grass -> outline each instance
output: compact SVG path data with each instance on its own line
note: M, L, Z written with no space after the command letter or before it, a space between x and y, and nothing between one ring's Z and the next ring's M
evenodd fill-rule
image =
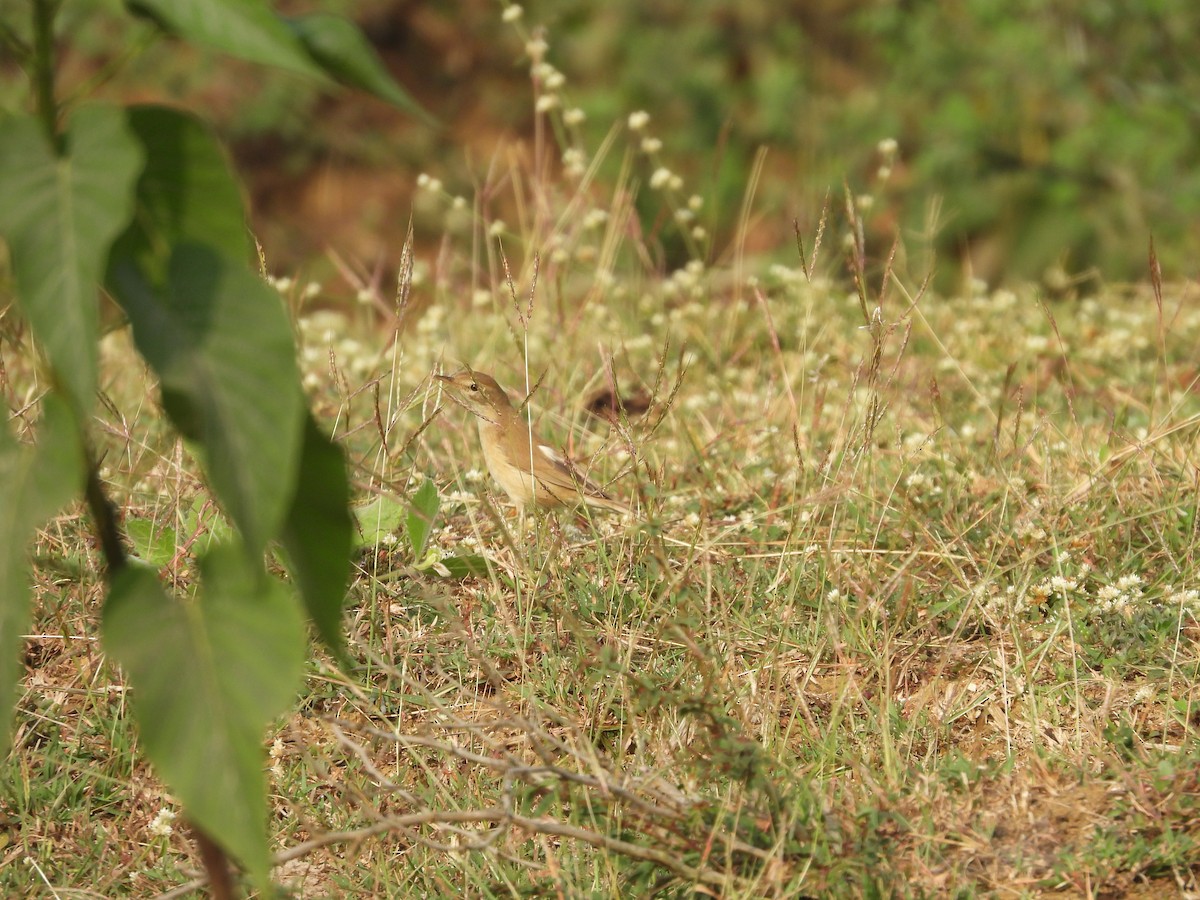
M902 260L863 246L856 200L789 265L708 250L685 187L658 176L659 229L682 228L694 261L672 274L654 266L660 233L642 231L632 213L645 137L634 137L615 188L548 163L571 136L562 132L494 162L471 212L429 189L448 215L437 263L403 269L396 297L361 277L359 306L284 281L312 403L348 452L359 501L406 497L431 476L443 499L433 541L441 554L484 556L488 573L459 581L438 576L387 534L361 552L346 611L353 670L315 656L295 713L267 736L279 881L297 896L1073 896L1157 895L1198 890L1200 839L1197 511L1200 316L1194 284L1111 286L1091 297L1046 302L1035 292L971 284L957 297L922 292ZM35 549L36 606L13 750L0 778L0 885L8 896L178 896L193 888L198 865L177 807L139 759L120 680L94 640L102 590L86 520L74 511L43 532ZM205 537L225 527L184 447L162 428L151 384L121 330L104 339L105 396L94 434L140 550L186 591ZM564 514L516 521L485 476L472 422L439 397L428 373L455 358L491 372L541 414L537 429L642 512L637 520ZM10 314L0 321L4 392L19 427L39 389L28 337ZM586 399L614 385L648 409L608 421L585 413ZM847 266L828 248L845 233Z

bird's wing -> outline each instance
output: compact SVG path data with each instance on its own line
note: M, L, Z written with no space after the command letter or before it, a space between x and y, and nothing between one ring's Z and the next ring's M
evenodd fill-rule
M539 443L536 446L548 464L544 466L535 466L535 474L548 490L558 496L563 491L567 492L566 496L577 492L602 498L608 497L601 488L581 473L569 466L564 456L551 446Z

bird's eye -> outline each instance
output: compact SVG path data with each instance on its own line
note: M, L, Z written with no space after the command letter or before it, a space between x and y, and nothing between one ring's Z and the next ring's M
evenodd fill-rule
M469 384L469 390L476 392L478 391L478 387L477 383L473 382Z

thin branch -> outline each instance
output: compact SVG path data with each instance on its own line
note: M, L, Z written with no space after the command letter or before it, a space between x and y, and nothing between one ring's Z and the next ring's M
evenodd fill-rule
M533 834L551 835L575 839L595 847L659 865L684 881L712 885L722 888L730 886L731 877L712 870L693 867L667 852L621 840L552 819L521 816L497 807L475 810L441 811L429 810L398 816L389 816L363 828L325 834L296 845L275 855L271 865L278 866L322 848L339 844L356 843L368 838L394 831L410 831L421 826L438 825L477 824L510 825ZM176 900L210 883L207 877L200 877L157 896L157 900ZM423 845L428 842L418 839Z

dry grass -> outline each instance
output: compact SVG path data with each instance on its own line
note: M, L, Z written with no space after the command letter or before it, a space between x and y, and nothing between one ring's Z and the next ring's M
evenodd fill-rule
M685 884L726 896L959 891L1019 895L1066 888L1090 896L1127 892L1142 880L1193 888L1200 788L1196 783L1196 428L1194 288L1167 290L1164 329L1147 291L1074 302L1046 310L1031 296L993 294L886 304L872 327L844 291L778 270L759 287L780 347L774 351L764 309L699 280L691 297L648 282L641 296L584 306L573 329L538 308L527 325L531 372L548 372L532 403L547 412L538 427L568 443L642 506L644 521L563 517L520 523L505 514L484 477L473 431L456 412L425 422L438 405L424 378L443 349L520 384L520 355L500 356L510 320L436 294L454 334L419 322L363 365L348 356L387 342L328 311L299 320L306 347L321 346L311 385L349 451L362 494L404 493L425 473L438 480L445 504L435 541L447 553L477 552L492 561L491 577L454 582L414 568L400 541L363 552L347 615L357 669L341 673L316 660L300 708L271 741L281 879L305 897L356 893L446 895L678 893ZM36 890L42 873L55 888L149 896L188 879L191 852L182 828L157 836L150 822L171 802L137 760L117 674L94 644L99 584L84 521L73 515L54 524L38 544L37 615L4 795L9 890ZM128 518L175 530L168 572L181 587L191 582L193 538L215 520L190 461L143 403L147 388L118 336L111 338L109 397L98 430ZM609 377L587 357L598 333L623 393L641 389L653 400L647 414L612 425L582 416L575 401ZM9 366L8 396L31 390Z

